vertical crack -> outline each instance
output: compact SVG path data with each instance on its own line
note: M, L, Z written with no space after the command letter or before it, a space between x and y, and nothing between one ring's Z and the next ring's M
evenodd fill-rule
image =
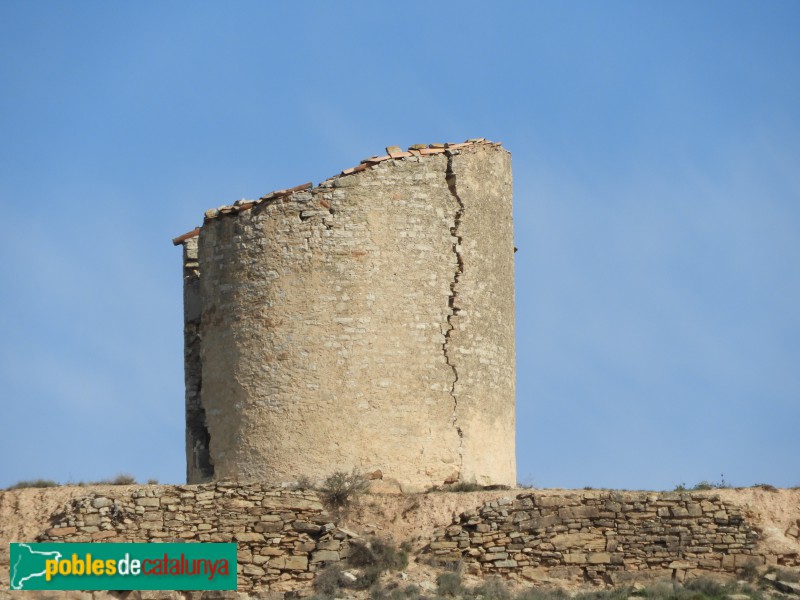
M448 300L447 327L442 348L446 363L451 369L453 373L453 379L450 389L450 393L453 403L452 423L459 435L459 446L458 450L459 460L459 480L461 476L461 469L463 465L463 432L458 423L458 400L455 389L459 379L458 370L450 354L449 342L455 326L452 320L460 310L458 306L458 284L464 271L464 263L461 251L462 238L459 234L459 229L465 206L457 191L455 173L453 169L453 153L447 151L446 183L451 194L456 201L458 206L454 216L453 225L450 229L452 241L452 249L456 259L456 265L450 285L450 294Z

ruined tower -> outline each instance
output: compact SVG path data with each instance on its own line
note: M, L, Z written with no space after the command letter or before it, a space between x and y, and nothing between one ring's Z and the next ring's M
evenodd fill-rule
M203 226L173 241L184 246L184 288L187 438L187 478L191 483L212 479L260 480L276 484L304 477L321 478L335 471L378 471L411 490L457 481L496 484L515 484L515 378L512 186L510 154L499 145L481 139L462 143L390 149L314 187L308 184L206 212Z

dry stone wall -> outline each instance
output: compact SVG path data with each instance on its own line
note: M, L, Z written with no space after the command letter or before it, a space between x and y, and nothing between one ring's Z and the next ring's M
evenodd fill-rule
M413 542L418 551L410 558L409 582L419 583L428 576L413 563L452 563L463 561L471 572L483 576L498 575L526 582L580 582L625 585L637 580L694 578L706 574L732 575L749 564L800 568L799 495L785 492L768 499L750 494L703 492L677 493L585 491L568 492L546 491L503 496L502 490L475 494L373 495L361 499L362 519L347 522L354 531L339 527L333 515L326 514L315 492L271 488L258 484L216 484L176 486L103 487L68 496L61 508L42 512L38 519L41 534L7 535L5 541L126 542L237 542L239 591L311 594L312 581L324 566L347 558L356 535L367 532L394 536L394 543ZM0 515L19 511L21 493L31 499L62 492L56 488L32 493L0 492ZM433 515L446 515L457 506L468 507L487 499L483 504L456 515L449 524L444 516L439 529L430 524ZM0 553L0 578L8 575L8 554Z
M316 572L326 564L346 557L349 549L348 536L335 526L314 492L275 489L259 485L238 485L220 483L192 486L152 486L114 495L92 493L73 501L60 513L53 516L53 524L36 541L85 542L236 542L238 546L238 589L245 592L256 590L287 591L308 587Z
M437 562L465 561L471 571L482 575L497 574L533 580L567 580L619 584L630 580L667 577L679 580L705 572L733 572L748 565L763 566L768 559L758 548L759 533L749 524L741 508L725 502L712 493L668 493L581 492L542 496L535 493L523 493L515 497L495 500L455 517L451 525L437 530L427 550Z
M411 491L460 480L483 484L515 484L514 402L515 388L512 190L510 154L498 144L474 140L464 143L386 149L390 154L370 158L315 187L309 184L207 212L201 229L175 240L184 244L187 441L188 481L229 480L282 483L304 477L320 479L335 471L379 472Z

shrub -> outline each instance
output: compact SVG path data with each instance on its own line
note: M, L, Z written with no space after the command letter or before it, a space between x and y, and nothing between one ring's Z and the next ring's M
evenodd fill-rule
M29 488L41 488L56 487L60 485L53 480L37 479L35 480L26 480L20 481L6 488L8 490L20 489Z
M297 480L292 487L292 489L297 490L311 490L315 489L315 485L312 479L305 475L301 475Z
M527 588L516 595L515 600L565 600L570 596L561 588L553 589Z
M137 483L134 477L128 474L118 474L110 483L113 485L132 485Z
M374 538L367 542L351 542L350 553L348 559L348 564L354 567L360 568L371 567L377 567L382 570L400 570L406 567L408 563L408 555L405 549L398 550L392 543L382 540L378 538Z
M326 478L320 489L321 498L328 507L334 509L342 509L347 507L353 503L357 497L365 492L368 488L369 482L354 469L350 474L343 472L336 472Z
M336 564L331 564L318 573L313 582L313 587L316 592L326 597L334 597L341 587L342 581L342 571L340 566Z
M576 600L626 600L631 594L630 590L626 588L610 588L612 589L582 592L575 596Z
M455 492L468 492L483 491L485 487L473 482L458 482L445 488L446 491Z
M718 597L722 597L730 591L730 587L708 578L701 577L700 578L694 579L685 584L685 588L711 598Z
M367 589L376 584L384 571L400 570L406 567L408 563L408 554L406 549L398 550L389 542L375 538L367 542L351 541L349 556L347 560L348 565L363 570L360 578L348 586L357 589Z
M158 485L158 479L152 478L151 478L147 480L147 484L150 485Z
M439 595L444 596L457 596L461 593L462 589L461 575L457 572L444 572L437 577L437 590Z
M757 566L755 562L747 562L740 570L739 568L738 574L740 578L750 582L756 581L759 577L759 571Z
M472 590L472 595L478 595L482 597L486 600L511 600L511 593L503 580L498 577L489 577L482 584Z
M773 492L778 491L776 487L770 484L762 483L758 483L751 487L757 487L762 489L766 491L770 491Z

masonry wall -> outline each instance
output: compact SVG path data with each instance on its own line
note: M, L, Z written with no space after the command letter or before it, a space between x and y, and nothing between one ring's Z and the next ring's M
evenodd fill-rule
M765 523L754 519L744 505L723 500L713 492L670 493L589 491L548 493L509 492L464 512L432 531L424 548L415 539L411 562L455 563L462 560L470 572L484 577L494 575L526 582L620 584L666 578L681 581L705 575L732 575L748 565L800 566L798 525L790 526L780 540L761 538ZM259 484L218 483L198 485L103 488L75 498L49 517L50 524L36 541L95 542L236 542L238 546L238 585L240 591L275 591L308 590L320 569L347 558L356 532L339 528L334 515L325 512L315 492L277 489ZM455 494L433 494L422 496L387 496L399 501L379 508L380 517L371 515L369 529L381 531L387 523L410 518L405 529L410 542L414 529L451 504ZM479 502L475 495L461 494L458 503ZM365 497L362 501L370 505L380 497ZM424 507L418 515L413 507L421 503ZM789 505L797 499L786 495Z
M221 483L196 486L150 486L129 492L110 495L91 493L72 502L52 518L53 524L36 541L91 542L236 542L238 550L238 590L246 592L256 590L288 591L308 587L316 571L347 556L348 548L347 536L337 529L313 492L273 489L259 485L238 486Z
M497 574L536 581L557 580L619 584L634 580L668 578L680 581L706 573L734 573L747 565L762 566L769 560L775 564L798 565L798 554L794 552L783 556L767 555L759 545L759 533L752 525L741 507L725 502L713 493L578 492L544 496L528 493L490 502L455 517L451 525L437 530L427 551L437 562L465 561L471 572L481 575Z
M208 212L198 240L200 318L186 362L198 355L187 374L187 424L190 410L204 413L206 431L188 432L187 457L189 482L212 478L281 483L304 476L319 479L339 470L377 471L412 490L460 480L489 484L515 484L514 403L514 303L511 156L498 145L479 142L385 156L320 184L264 197L261 201ZM203 459L205 433L208 441L208 461ZM199 403L189 396L199 388Z

